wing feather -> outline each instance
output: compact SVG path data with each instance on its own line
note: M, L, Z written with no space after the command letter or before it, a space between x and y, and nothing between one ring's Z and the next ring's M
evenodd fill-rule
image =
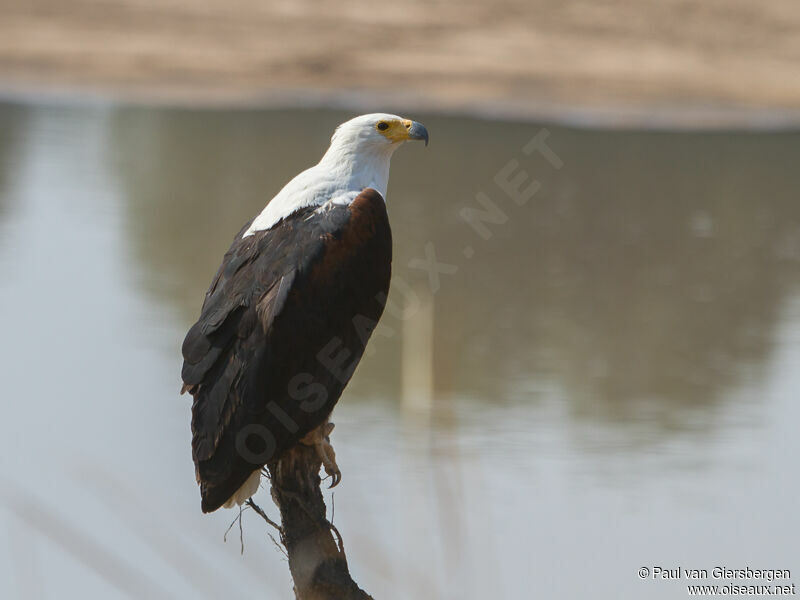
M315 238L298 240L293 221L280 224L271 230L243 238L237 235L207 293L200 317L187 334L182 347L184 362L182 371L183 389L196 397L193 406L193 449L196 460L206 460L212 456L236 409L247 401L237 388L236 383L249 375L247 371L259 368L255 358L273 322L285 306L298 269L321 254L323 247L321 234ZM254 412L253 406L245 412Z
M204 512L214 510L224 503L259 465L247 461L237 448L237 435L252 424L262 425L274 436L275 448L270 452L280 452L326 418L348 380L322 364L317 353L332 340L338 340L354 366L360 358L368 336L355 330L352 319L362 315L376 323L384 307L378 299L388 291L391 257L391 234L382 196L373 190L366 190L349 206L310 207L301 209L269 229L244 238L238 234L208 290L199 319L189 330L183 345L183 389L193 394L192 445ZM311 375L326 392L325 403L311 414L289 395L290 379L300 373ZM266 410L271 402L297 423L289 430Z

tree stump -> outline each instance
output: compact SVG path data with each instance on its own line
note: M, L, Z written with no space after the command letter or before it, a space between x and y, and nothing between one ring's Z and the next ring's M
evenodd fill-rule
M326 508L320 487L321 480L319 475L322 463L316 448L299 443L268 466L271 483L271 495L280 512L281 517L280 538L287 551L290 571L294 582L294 589L297 600L373 600L351 578L342 541L337 529L326 519ZM266 515L251 503L266 520Z

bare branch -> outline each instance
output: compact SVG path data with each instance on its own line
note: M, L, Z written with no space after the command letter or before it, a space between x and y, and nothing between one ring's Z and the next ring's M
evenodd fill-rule
M321 481L319 476L322 460L314 447L299 444L282 455L279 460L268 465L271 477L271 495L280 511L282 525L278 528L251 499L247 504L281 533L281 540L287 551L289 566L295 585L295 593L298 600L371 600L371 596L359 588L350 576L341 534L326 517L327 511L320 487Z

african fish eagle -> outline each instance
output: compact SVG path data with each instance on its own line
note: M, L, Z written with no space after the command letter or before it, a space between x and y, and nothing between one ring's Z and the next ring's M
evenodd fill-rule
M207 292L198 321L189 329L183 344L182 391L192 394L192 448L203 513L243 503L257 491L262 468L275 463L284 452L300 442L315 446L335 486L341 477L327 437L331 427L327 419L349 380L382 313L390 283L392 239L385 203L391 155L406 140L428 140L428 132L422 124L390 114L367 114L345 122L336 129L328 149L318 164L297 175L237 234Z

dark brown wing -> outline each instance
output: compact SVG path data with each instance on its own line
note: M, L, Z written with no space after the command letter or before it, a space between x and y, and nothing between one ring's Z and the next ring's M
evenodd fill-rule
M269 230L234 240L207 294L199 320L190 328L183 345L184 364L182 374L185 389L193 393L192 447L205 513L217 509L240 487L252 471L273 460L327 418L362 355L368 339L381 314L390 279L391 236L383 198L375 191L367 188L350 205L300 209Z

